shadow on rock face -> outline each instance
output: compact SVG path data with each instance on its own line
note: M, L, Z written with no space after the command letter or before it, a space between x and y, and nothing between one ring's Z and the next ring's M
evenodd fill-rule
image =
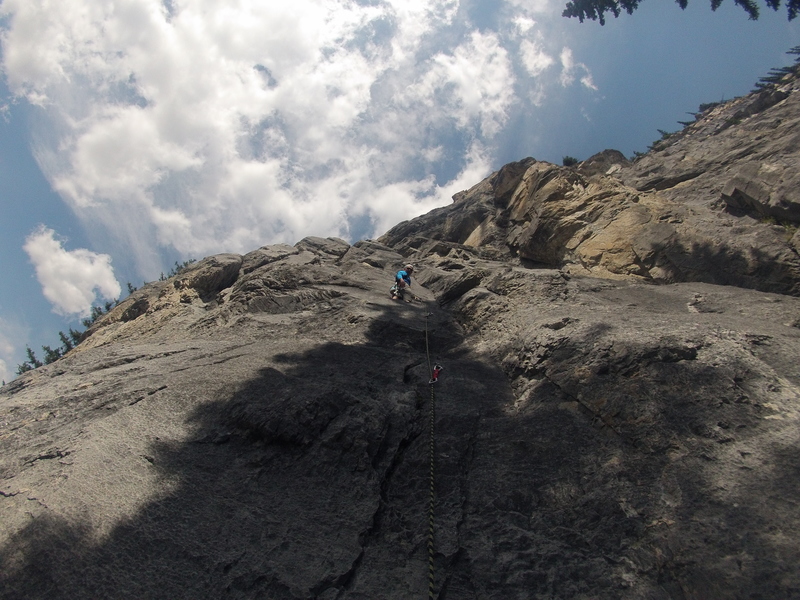
M789 597L797 592L796 539L797 448L789 437L773 446L755 442L767 434L766 407L751 401L747 386L758 384L744 356L723 356L714 367L700 357L703 348L681 338L619 343L612 328L601 324L570 336L548 347L519 346L517 360L500 365L468 352L440 322L428 335L436 358L446 367L436 387L436 588L439 599L527 598L712 598ZM132 517L98 539L90 524L35 519L0 551L2 598L193 598L350 599L424 597L427 588L428 468L427 410L431 399L424 345L424 320L386 311L368 323L363 344L324 342L302 352L276 352L266 343L259 373L217 400L191 409L184 416L193 432L185 442L153 441L148 457L165 482L159 494ZM196 385L199 390L213 375L198 369Z
M800 269L797 262L797 256L787 247L777 247L769 236L755 236L747 254L740 248L722 243L701 242L661 244L655 244L641 257L653 280L666 282L697 281L720 285L729 285L756 290L800 296Z
M380 597L388 587L421 595L427 588L428 439L424 436L428 394L424 320L402 318L402 308L371 321L364 344L322 343L305 352L265 354L259 375L232 390L229 396L195 408L187 416L192 438L182 443L153 441L146 456L165 482L157 498L98 540L92 523L74 523L52 519L35 519L0 550L1 598L291 598ZM500 393L480 395L461 404L465 414L444 410L451 422L470 421L510 395L502 372L455 347L460 338L433 324L428 338L439 359L455 372L448 390L466 397L469 389L479 393L494 384ZM213 374L198 372L196 385L201 388Z
M797 531L800 522L792 506L798 484L785 474L796 473L796 442L789 442L791 424L775 425L775 408L759 403L755 387L772 385L768 378L754 372L747 355L723 356L710 365L695 342L678 338L621 343L593 328L581 339L577 334L546 350L522 347L517 365L528 365L528 373L509 374L532 380L518 419L505 421L510 429L502 448L503 457L486 469L518 463L516 481L503 479L496 489L500 497L528 496L515 527L524 528L526 543L514 546L516 577L526 573L532 587L553 597L598 597L709 598L779 597L797 592L800 579L790 557L796 552L779 531ZM505 521L494 536L506 540L512 521ZM546 583L547 559L559 558Z

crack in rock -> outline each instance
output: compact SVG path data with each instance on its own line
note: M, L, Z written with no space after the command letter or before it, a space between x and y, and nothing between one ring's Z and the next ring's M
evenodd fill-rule
M42 454L41 454L25 462L25 464L29 465L41 460L49 460L58 458L62 458L69 455L72 451L66 451L57 450Z
M407 435L400 440L390 463L382 476L379 487L380 491L380 496L369 526L359 534L360 551L351 564L351 568L337 576L328 578L322 581L311 590L314 597L318 597L330 589L338 589L337 599L341 598L351 587L361 565L367 548L370 542L380 531L380 523L386 511L388 504L388 490L394 473L403 460L407 449L420 435L420 431L415 431L415 426L419 420L419 414L417 414Z

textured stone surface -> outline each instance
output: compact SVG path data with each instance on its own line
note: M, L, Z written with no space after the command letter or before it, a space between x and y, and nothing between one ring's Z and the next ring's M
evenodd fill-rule
M167 281L148 284L95 323L83 343L59 361L24 374L0 390L0 597L33 599L158 598L326 599L425 598L428 586L429 358L445 366L436 393L435 597L444 599L574 598L675 599L800 597L800 361L800 280L796 268L797 233L728 210L717 193L702 200L699 187L684 202L675 192L701 175L659 192L622 184L645 175L606 153L587 167L562 168L528 159L505 167L443 208L394 228L377 242L308 237L294 246L266 246L247 254L211 256ZM388 292L395 271L409 260L417 266L412 289L419 301L392 302ZM797 95L789 95L747 119L781 110Z
M449 251L449 243L478 249L482 256L518 260L527 265L564 268L571 273L662 283L697 281L745 287L781 293L800 294L800 257L790 242L793 229L771 223L763 223L748 216L732 216L717 206L688 205L653 191L641 192L624 185L612 176L582 176L579 171L529 159L506 166L473 188L456 196L454 204L431 212L425 219L400 224L385 234L381 241L406 253L429 249L438 244L439 251Z
M441 598L576 597L648 598L790 596L799 592L797 486L799 298L697 283L660 286L573 276L553 269L529 269L485 258L469 247L434 245L413 255L420 274L413 289L424 301L400 304L387 298L393 270L408 259L371 241L351 248L339 259L319 249L314 261L297 264L293 253L242 275L214 300L181 302L175 279L165 282L149 313L124 323L112 312L76 353L18 378L2 390L2 546L3 597L24 598L362 598L424 596L427 584L427 343L445 371L438 385L436 545L437 591ZM370 255L397 260L381 269L370 262Z
M796 77L787 77L782 84L774 89L736 99L713 108L684 130L657 144L656 149L614 174L627 184L640 190L662 189L665 196L696 207L717 206L726 202L736 216L748 214L756 218L771 217L797 224L800 220L800 175L796 166L800 163L800 115L799 104L800 80Z

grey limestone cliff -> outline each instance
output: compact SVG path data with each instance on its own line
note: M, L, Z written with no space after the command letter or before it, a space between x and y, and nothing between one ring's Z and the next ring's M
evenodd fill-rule
M424 598L428 596L429 359L445 366L435 391L434 594L439 599L579 598L684 599L800 597L800 265L793 228L798 144L791 142L800 105L797 88L787 85L776 102L753 110L754 96L722 109L671 145L631 164L610 150L570 169L528 159L505 166L443 208L395 227L379 239L349 244L336 238L306 238L297 244L265 246L248 254L210 256L166 281L145 285L96 322L80 345L61 360L22 375L0 390L0 598L212 598L327 599ZM411 302L393 302L387 293L395 270L410 260L417 266ZM780 135L757 136L771 123L780 123Z

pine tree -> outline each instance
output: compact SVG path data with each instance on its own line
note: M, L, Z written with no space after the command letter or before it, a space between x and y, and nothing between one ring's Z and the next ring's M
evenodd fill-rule
M63 355L73 349L74 345L71 339L63 332L59 330L59 337L62 343L63 350L62 353Z
M568 155L562 158L562 165L568 167L576 165L579 161L578 159Z
M16 374L18 375L58 360L80 344L84 337L86 331L75 330L70 327L67 333L58 331L61 347L53 348L46 345L41 347L44 353L44 362L40 361L30 347L26 346L27 360L17 366ZM92 305L90 315L81 321L84 327L88 329L98 318L107 313L120 304L122 297L115 300L107 301L101 306ZM195 262L194 258L182 263L175 262L175 270L182 269ZM127 287L130 295L138 289L128 282ZM143 285L148 284L144 281Z
M90 317L86 318L81 321L84 326L88 329L98 318L104 314L103 308L95 305L91 306Z
M776 68L771 69L767 75L760 78L751 92L759 92L773 88L777 84L781 82L786 75L797 73L800 68L800 46L795 46L785 53L799 56L794 61L793 65Z
M638 7L641 0L572 0L566 4L562 17L576 17L582 22L586 19L599 21L601 25L605 25L605 14L609 12L618 17L623 10L629 14L633 13ZM757 20L760 13L759 8L755 0L733 0L736 4L746 11L751 20ZM800 0L787 0L788 21L794 20L800 10ZM777 11L780 6L780 0L764 0L767 7ZM715 11L721 4L723 0L711 0L711 9ZM687 8L688 0L676 0L677 4L683 9Z
M77 331L70 328L68 332L70 340L72 343L73 347L78 345L82 340L83 336L83 332Z
M29 346L26 346L26 353L28 358L28 362L32 365L32 368L37 368L43 366L43 362L39 361L35 354Z
M44 364L50 364L61 358L62 354L61 350L59 348L53 349L48 346L44 345L42 349L44 353Z
M35 355L35 354L29 346L26 346L26 352L28 359L22 363L17 366L16 373L18 376L26 372L42 366L43 364Z
M722 102L711 102L709 103L703 103L699 105L698 111L699 113L703 113L718 106L722 104Z

